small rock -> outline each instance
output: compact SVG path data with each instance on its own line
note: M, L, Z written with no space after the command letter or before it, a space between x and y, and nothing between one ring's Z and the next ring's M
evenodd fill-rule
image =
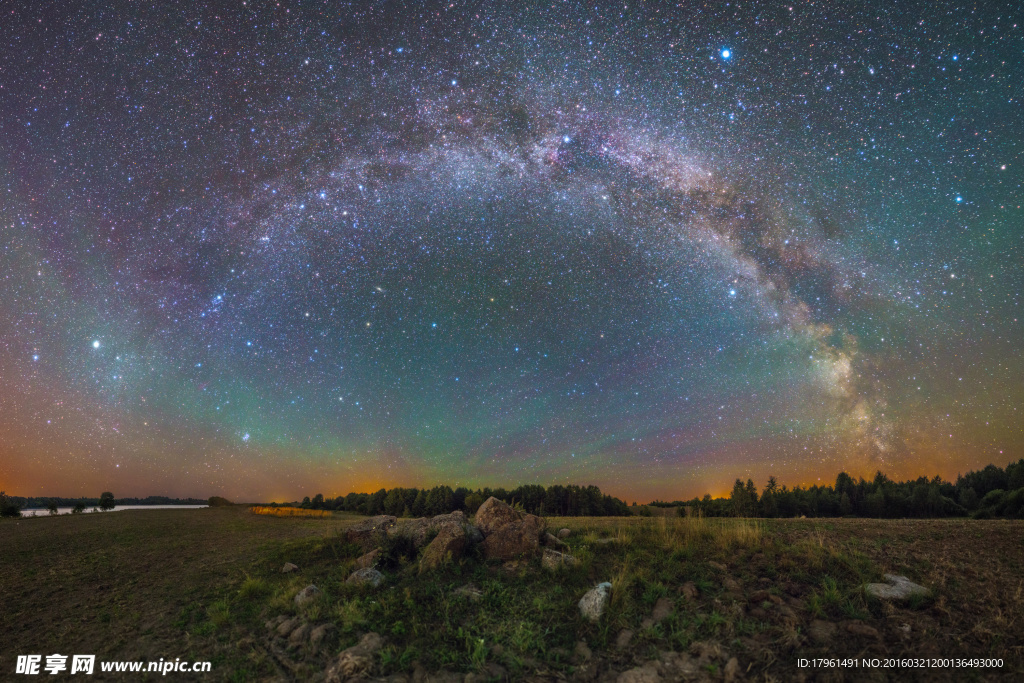
M835 623L821 620L813 620L810 625L807 632L810 640L817 645L826 645L832 643L838 632L838 628Z
M756 604L760 604L764 602L769 600L770 593L766 590L758 590L750 594L749 598L749 602Z
M595 543L602 545L612 544L617 542L617 538L602 538L597 540L596 538Z
M603 582L586 593L580 601L578 606L582 616L587 619L593 622L599 621L608 606L612 585L608 582Z
M333 624L325 623L314 628L310 634L310 642L311 648L314 653L318 652L321 648L326 646L334 639L336 632L336 628Z
M708 561L708 565L717 570L723 572L728 570L727 566L718 562L714 561Z
M616 636L615 649L622 650L628 647L634 635L633 631L628 629L624 629Z
M292 631L288 638L288 643L290 647L298 647L306 641L312 630L312 626L307 623L301 625Z
M561 528L557 533L557 537L564 540L569 537L571 533L570 529L566 528Z
M360 585L367 584L377 588L384 579L384 575L375 569L371 568L364 568L353 572L346 581L346 583Z
M492 656L497 657L501 657L504 652L503 646L499 644L495 644L490 648L490 652Z
M658 683L663 680L658 670L658 662L651 661L645 664L641 667L634 668L621 673L616 679L616 683Z
M281 569L281 573L290 573L294 571L298 570L298 566L290 562L286 562Z
M592 656L592 652L585 641L580 640L576 644L573 653L578 662L585 662L590 660Z
M282 637L286 637L295 629L300 625L301 621L297 618L291 618L279 624L276 631L278 636Z
M670 615L673 609L673 601L667 597L661 597L656 603L652 612L651 617L655 623L661 622Z
M542 558L542 566L546 569L554 571L561 567L566 566L572 567L578 565L579 561L573 556L569 554L556 551L549 549L545 549Z
M911 625L908 623L903 623L898 626L897 629L903 636L909 636L911 633Z
M740 593L742 589L739 583L734 578L727 576L722 579L722 584L726 591L733 593Z
M695 599L698 593L697 589L694 583L690 581L688 581L681 586L679 590L682 594L687 600L691 600Z
M294 600L296 606L301 606L315 599L321 592L317 586L311 584L297 593Z
M328 668L325 678L325 683L340 683L365 672L373 665L375 655L383 647L383 640L379 634L371 632L364 635L357 644L341 652L333 664Z
M879 632L875 628L860 622L853 621L845 623L845 630L850 634L866 638L878 639L880 636Z
M891 574L884 574L883 577L887 583L871 583L864 586L865 593L876 598L886 600L904 600L916 596L924 596L928 594L928 589L910 581L907 577Z
M380 556L380 549L375 549L361 556L355 560L355 567L358 569L362 569L374 567Z
M732 683L737 677L739 670L739 664L736 657L731 657L723 668L723 679L724 683Z

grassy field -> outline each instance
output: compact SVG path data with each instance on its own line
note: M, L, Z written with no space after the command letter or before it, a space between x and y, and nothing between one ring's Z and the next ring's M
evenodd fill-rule
M13 675L16 654L89 653L101 660L212 660L214 671L202 680L315 680L335 655L371 630L384 636L385 646L376 654L373 675L460 680L468 672L476 680L613 680L624 671L635 680L657 680L654 662L679 664L684 652L696 680L1020 680L1024 673L1024 522L947 520L720 520L665 518L550 518L548 528L571 528L570 549L580 566L547 573L537 561L490 565L472 554L440 571L418 575L415 563L399 558L383 570L388 580L377 589L346 584L360 549L343 541L340 533L360 517L337 515L324 519L264 516L231 507L187 511L155 510L0 521L0 680L31 679ZM799 669L799 657L1002 657L1002 669ZM291 649L273 637L266 623L284 616L334 626L335 637L316 653L306 646ZM929 596L899 606L867 598L859 587L885 572L902 574L932 590ZM582 619L576 606L581 596L601 580L613 583L610 609L597 625ZM322 589L318 597L297 609L293 596L310 582ZM300 570L282 575L283 563L294 562ZM644 623L658 607L661 620Z

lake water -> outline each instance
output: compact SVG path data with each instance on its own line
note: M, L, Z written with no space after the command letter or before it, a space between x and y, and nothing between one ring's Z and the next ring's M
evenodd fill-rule
M117 505L110 512L129 510L176 509L189 510L207 508L209 505ZM27 508L22 510L23 517L44 516L49 516L49 511L44 508L35 508L29 509ZM73 507L57 507L58 514L71 514ZM87 506L83 513L92 513L94 508Z

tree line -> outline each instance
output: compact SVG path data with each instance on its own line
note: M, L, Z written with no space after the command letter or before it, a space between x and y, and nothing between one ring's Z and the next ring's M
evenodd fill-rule
M449 513L458 510L473 514L485 500L492 496L528 513L552 516L622 516L631 514L630 509L624 501L603 493L597 486L557 485L546 487L539 485L524 485L510 490L486 487L474 490L464 487L453 488L447 485L430 488L403 488L381 489L373 493L354 493L327 500L322 494L316 494L313 498L305 497L302 502L293 504L303 508L347 511L370 515L384 514L409 517L422 517Z
M751 479L736 480L728 498L712 498L708 493L702 498L670 503L654 501L653 506L679 506L679 514L701 514L707 516L776 517L829 517L852 516L879 518L904 518L921 517L1024 518L1024 458L1003 468L991 464L982 469L958 476L956 482L947 482L937 476L895 482L879 471L870 482L862 478L856 480L844 471L839 474L834 485L787 488L771 476L760 494Z
M102 510L108 510L120 505L198 505L207 504L206 500L189 498L185 499L171 498L164 496L151 496L144 498L131 497L115 499L112 492L103 492L99 498L82 497L78 498L58 497L31 497L9 496L4 492L0 492L0 517L19 517L22 509L46 509L55 515L58 507L70 507L75 512L82 512L87 508L96 508Z

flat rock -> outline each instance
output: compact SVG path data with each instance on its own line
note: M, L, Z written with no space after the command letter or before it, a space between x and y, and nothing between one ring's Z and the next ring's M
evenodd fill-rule
M556 570L561 567L566 566L572 567L578 565L579 561L574 556L567 553L560 552L546 548L542 557L542 565L545 569Z
M586 593L581 599L578 606L582 616L587 619L593 622L599 621L607 608L609 602L612 585L608 582L603 582Z
M543 537L543 543L546 547L555 548L566 548L567 544L554 535L549 532L546 532Z
M629 629L624 629L616 636L615 649L622 650L628 647L634 635L633 631Z
M708 565L717 570L723 572L728 570L727 566L721 563L714 561L708 561Z
M740 593L742 590L741 586L738 581L729 576L725 576L722 580L722 585L725 590L731 593Z
M351 678L365 673L372 667L376 653L383 647L383 640L379 634L370 632L364 635L357 644L341 652L338 657L328 669L325 676L325 683L341 683Z
M886 600L905 600L915 596L924 596L929 593L928 589L910 581L907 577L891 574L883 574L886 583L871 583L864 586L865 593L876 598Z
M315 599L321 592L317 586L311 584L298 592L294 599L296 606L301 606Z
M281 573L290 573L294 571L298 570L298 566L290 562L286 562L281 569Z
M347 579L345 583L352 584L363 585L368 584L376 588L384 579L384 575L375 569L371 568L364 568L353 572Z

